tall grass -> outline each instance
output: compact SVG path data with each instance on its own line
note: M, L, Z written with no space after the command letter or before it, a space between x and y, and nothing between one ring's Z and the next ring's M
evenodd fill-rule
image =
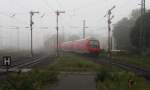
M19 73L21 74L14 73L9 75L6 81L1 82L0 86L0 90L44 90L45 86L53 84L58 80L58 76L57 78L58 73L53 71L43 70L36 70L26 73Z
M150 90L150 86L149 85L150 83L146 81L142 78L137 76L134 74L130 72L124 71L111 71L107 69L104 69L98 72L95 81L96 79L97 86L97 90ZM129 84L129 80L133 82Z
M145 56L137 55L133 54L135 55L129 54L114 54L113 57L115 59L121 61L123 60L124 62L128 62L128 63L137 65L144 68L150 68L150 56L146 55Z
M50 64L50 68L52 68L59 71L96 71L100 68L102 67L100 65L95 63L91 61L89 61L84 58L74 55L70 54L72 55L66 55L62 57L58 58L57 62L55 64L51 65Z

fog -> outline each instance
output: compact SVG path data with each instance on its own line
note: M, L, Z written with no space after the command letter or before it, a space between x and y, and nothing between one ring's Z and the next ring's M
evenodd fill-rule
M0 6L0 41L1 41L0 45L0 49L14 49L19 50L23 49L28 50L30 49L30 39L31 41L30 32L30 16L29 12L32 11L39 11L40 13L33 16L34 25L33 26L33 48L35 49L42 48L44 45L45 40L56 34L56 16L55 11L57 10L61 10L66 12L62 14L60 14L59 19L59 33L65 35L63 36L67 39L70 35L76 35L82 38L82 30L83 20L86 20L86 26L89 28L86 28L86 37L93 36L93 37L97 37L101 42L101 46L106 49L107 39L107 19L103 17L106 14L107 10L111 8L114 4L117 7L113 10L113 14L115 17L112 21L112 25L116 23L119 20L124 17L130 17L129 15L133 9L140 8L138 4L142 1L138 0L0 0L1 1ZM146 0L146 8L149 9L150 7L150 1Z

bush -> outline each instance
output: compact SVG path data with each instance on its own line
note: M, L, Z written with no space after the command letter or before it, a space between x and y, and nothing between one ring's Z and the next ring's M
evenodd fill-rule
M119 72L107 70L108 69L103 69L103 70L97 73L96 82L97 86L96 84L98 90L128 90L129 88L128 89L129 85L129 80L130 80L132 85L131 86L131 90L149 90L150 88L149 83L148 83L142 78L138 77L134 74L129 72L123 71Z
M106 70L102 69L102 71L97 73L97 76L95 80L96 80L97 83L99 81L104 82L105 81L108 76L109 78L109 74Z
M50 85L54 83L58 80L58 76L57 78L58 73L53 71L53 72L48 71L48 70L43 71L37 70L32 71L27 73L19 73L21 74L14 73L10 75L9 74L7 81L3 82L0 83L2 83L1 85L1 89L4 90L43 90L45 86Z

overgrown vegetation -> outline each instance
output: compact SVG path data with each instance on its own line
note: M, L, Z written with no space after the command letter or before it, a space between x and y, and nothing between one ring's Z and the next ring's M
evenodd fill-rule
M78 55L72 54L65 54L59 58L58 59L56 63L50 65L48 69L44 70L34 70L30 72L26 73L13 73L8 76L8 80L6 81L0 82L0 90L45 90L45 88L50 87L50 86L58 81L58 77L59 71L70 72L97 72L97 75L95 79L96 81L96 85L98 90L129 90L129 81L131 81L131 90L150 90L149 82L146 82L143 78L139 77L138 77L134 74L130 72L125 71L119 68L117 68L113 66L107 66L97 64L92 61L87 60L86 58ZM99 57L104 57L106 56L106 52L105 52ZM122 55L121 53L120 55ZM123 55L125 55L124 53Z
M48 85L49 86L55 83L58 79L58 73L54 71L42 70L33 70L33 71L26 73L14 73L9 75L6 81L1 81L0 84L0 90L45 90L45 87Z
M102 67L100 65L95 63L91 61L86 60L86 59L76 55L70 54L69 55L65 55L62 57L58 58L57 62L55 64L51 65L50 64L50 69L52 69L58 71L69 71L67 72L72 71L78 71L76 72L81 71L96 71L100 68Z
M130 64L134 64L140 67L149 68L150 68L150 56L148 55L140 56L142 55L132 54L123 54L117 53L119 54L113 54L113 58L120 61L129 63Z
M150 90L150 86L149 85L150 83L146 81L142 78L138 77L134 74L126 71L118 71L114 70L112 71L109 69L103 68L105 69L101 69L97 74L96 81L97 90Z
M108 56L108 52L106 50L102 49L98 57L101 58L107 58Z

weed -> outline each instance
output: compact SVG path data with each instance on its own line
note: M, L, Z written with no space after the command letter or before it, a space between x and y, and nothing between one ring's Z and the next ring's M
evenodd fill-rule
M9 75L7 81L1 82L2 83L0 87L1 87L2 90L43 90L44 88L44 86L53 84L54 83L58 80L58 76L57 78L58 73L53 71L52 72L47 70L33 70L33 71L26 73L19 73L21 74L14 73Z

